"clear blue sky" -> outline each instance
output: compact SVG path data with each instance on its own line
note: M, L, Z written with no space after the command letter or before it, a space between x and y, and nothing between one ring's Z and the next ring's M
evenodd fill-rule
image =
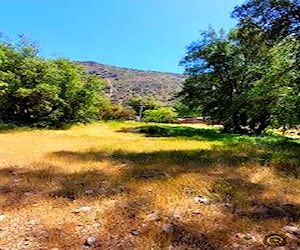
M201 30L206 30L210 24L215 29L225 28L227 30L235 25L236 21L230 18L230 13L234 7L244 2L243 0L0 0L1 13L0 18L0 32L14 39L19 34L23 33L31 39L39 44L41 48L41 55L45 57L65 57L72 60L95 61L112 65L140 69L173 72L183 72L182 68L178 66L178 62L185 54L187 45L198 39Z

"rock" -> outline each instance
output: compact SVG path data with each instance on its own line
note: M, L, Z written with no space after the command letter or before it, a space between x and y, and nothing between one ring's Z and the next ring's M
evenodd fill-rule
M97 239L95 237L91 236L89 236L85 241L84 246L90 246L88 247L92 246L95 246L97 243Z
M179 220L183 217L179 214L173 214L173 218L177 220Z
M92 195L94 192L94 191L90 189L91 190L86 190L85 189L84 194L88 195Z
M130 234L134 236L138 236L140 233L140 232L136 230L132 230L131 229Z
M145 221L149 221L147 222L154 221L159 221L161 219L159 215L157 214L159 213L151 213L150 215L149 213L145 219Z
M0 215L0 221L4 220L6 217L5 215Z
M74 213L87 212L91 210L92 208L88 206L83 206L77 209L73 210Z
M202 214L201 210L197 209L198 210L193 210L192 213L196 215L198 215Z
M196 196L198 197L194 197L194 201L197 203L201 203L206 205L210 204L210 199L206 197L200 196Z
M241 246L239 244L235 243L233 244L232 245L232 249L240 249Z
M175 229L175 225L171 223L167 223L169 224L164 224L162 228L163 230L163 232L168 233L172 233Z
M255 238L252 234L248 233L244 234L240 233L236 233L236 237L241 238L247 240L254 240Z
M282 227L283 230L298 237L300 237L300 228L299 228L295 226L286 226Z

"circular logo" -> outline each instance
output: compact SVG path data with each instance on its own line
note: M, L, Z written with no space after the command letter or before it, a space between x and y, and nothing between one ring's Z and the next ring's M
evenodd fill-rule
M273 234L269 234L264 237L264 244L268 246L274 246L272 247L278 246L282 246L286 245L286 239L283 235L279 234L271 233Z

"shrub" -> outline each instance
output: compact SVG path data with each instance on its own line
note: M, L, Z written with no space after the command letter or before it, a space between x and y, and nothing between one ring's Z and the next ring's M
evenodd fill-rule
M147 122L169 123L172 123L176 121L178 115L173 108L167 107L163 107L155 110L147 110L144 112L144 116L143 120Z

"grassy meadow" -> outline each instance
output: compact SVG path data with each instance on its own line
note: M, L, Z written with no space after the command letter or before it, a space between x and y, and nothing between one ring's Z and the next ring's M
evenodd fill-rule
M0 131L0 213L6 217L0 221L0 249L258 249L270 249L263 242L266 234L277 233L285 237L287 249L296 249L299 245L299 239L286 236L283 226L300 226L300 140L271 135L261 137L251 136L226 135L219 132L217 128L200 126L160 125L129 122L109 122L75 126L67 130L8 129ZM199 195L209 199L208 205L194 201ZM89 235L97 240L90 244L84 244ZM79 210L84 206L89 207L88 211Z

